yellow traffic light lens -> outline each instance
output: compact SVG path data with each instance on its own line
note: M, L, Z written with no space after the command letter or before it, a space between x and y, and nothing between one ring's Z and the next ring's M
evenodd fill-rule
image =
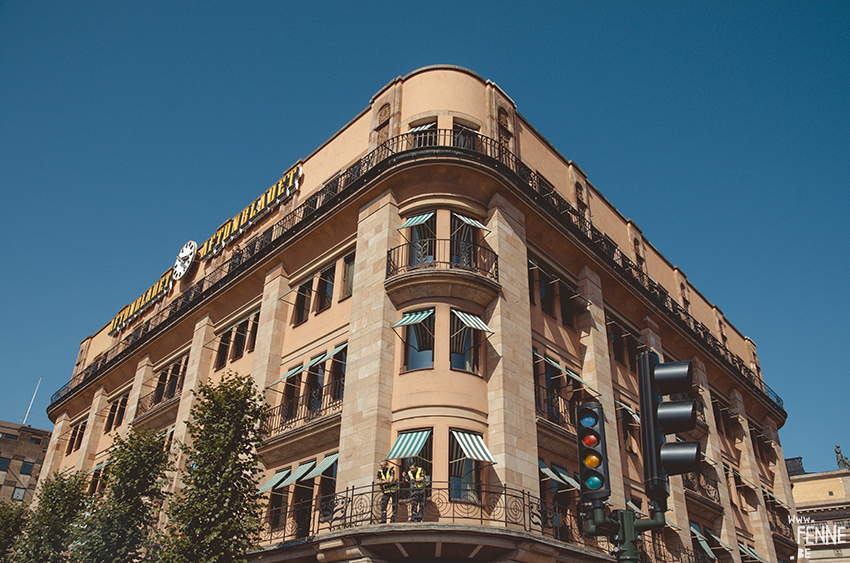
M601 464L601 458L595 453L589 453L584 459L584 465L591 468L595 468Z

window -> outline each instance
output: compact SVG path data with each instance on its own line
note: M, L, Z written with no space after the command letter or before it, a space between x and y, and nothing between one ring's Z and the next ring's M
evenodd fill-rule
M343 399L343 395L347 358L347 346L344 347L332 357L331 366L331 378L332 382L330 391L332 396L332 400L337 401Z
M34 464L33 462L23 462L20 470L20 474L23 475L31 475L33 470Z
M307 382L307 392L309 393L308 408L312 412L320 409L322 405L323 390L325 379L325 361L319 361L327 356L323 354L311 360L308 364Z
M215 368L217 370L222 368L226 365L229 346L231 337L232 329L228 329L220 338L219 346L216 359Z
M619 363L624 364L623 331L619 325L612 323L610 335L614 359Z
M26 490L26 489L19 487L15 487L11 498L15 501L23 501Z
M621 415L621 427L623 443L625 451L636 454L639 450L638 449L636 433L639 426L639 422L632 415L633 410L627 409L624 404L622 407L617 406Z
M30 443L36 445L40 445L42 442L42 438L40 437L31 437L30 439Z
M17 435L6 433L8 434L3 434L3 438L11 440L17 440Z
M473 226L469 221L453 213L451 221L451 263L457 265L468 268L474 268L477 264L477 248L478 229Z
M236 326L234 331L232 345L231 361L241 358L244 354L247 341L247 335L249 327L249 323L250 319L245 319Z
M295 316L294 323L297 325L302 323L307 320L309 316L312 293L312 285L313 279L311 278L299 286L297 293L295 304Z
M575 290L562 281L559 281L559 292L561 319L563 325L571 328L575 328L575 302L576 294Z
M478 317L452 309L452 313L450 321L450 356L451 368L474 373L478 373L479 368L480 330L476 328L476 322L482 323Z
M454 431L450 431L449 442L449 500L472 502L477 502L480 497L480 464L478 460L472 459L467 456L456 436Z
M400 476L407 473L411 461L415 459L417 463L425 472L428 477L429 481L433 478L433 432L430 430L424 430L428 433L427 437L418 452L402 458ZM397 445L407 434L414 434L423 432L423 429L407 432L400 432L397 441ZM404 492L409 492L409 488L408 490Z
M538 283L540 300L543 311L553 316L555 315L554 310L554 305L555 289L553 276L541 268L538 268Z
M455 147L481 151L481 142L477 131L456 123L453 126L453 144Z
M0 457L0 471L6 471L8 470L11 459L10 458Z
M535 272L537 268L535 264L529 260L527 265L528 267L528 276L529 298L529 303L534 306L535 303L534 293L535 279Z
M407 371L433 367L434 345L434 308L410 313L406 313L400 321L392 327L404 326L405 330L405 349L404 366Z
M71 436L68 443L65 454L67 455L78 450L81 446L87 424L87 420L83 420L83 421L74 426L71 431Z
M408 219L405 223L410 227L410 234L409 238L411 246L409 261L411 266L420 266L434 263L435 258L436 242L436 213L432 212Z
M252 352L255 348L257 332L259 321L259 311L256 311L240 321L236 325L232 326L221 335L215 363L215 370L223 368L230 361L235 361L243 357L246 352Z
M316 310L320 312L330 307L332 302L334 286L335 264L322 271L320 275L317 291L318 306Z
M353 251L343 259L343 285L340 298L341 299L351 296L353 291L354 273L354 266L355 254Z
M104 433L109 433L112 429L120 427L123 421L129 396L129 391L122 396L111 403L110 411L108 415L104 428Z
M337 464L336 460L321 474L320 481L321 509L325 516L331 516L330 512L333 510L333 497L336 492Z

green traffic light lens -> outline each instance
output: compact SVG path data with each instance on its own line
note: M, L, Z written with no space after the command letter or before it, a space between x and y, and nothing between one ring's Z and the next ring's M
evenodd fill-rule
M591 490L595 490L599 489L602 485L602 480L599 476L591 475L585 481L585 487Z

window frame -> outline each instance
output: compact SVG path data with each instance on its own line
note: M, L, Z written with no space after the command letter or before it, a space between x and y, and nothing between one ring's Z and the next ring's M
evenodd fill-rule
M293 314L294 326L299 326L308 320L310 316L312 299L313 286L313 278L311 277L299 285L297 290Z
M317 314L326 310L332 306L334 289L336 264L334 263L321 271L316 290L316 298L317 302L316 311Z

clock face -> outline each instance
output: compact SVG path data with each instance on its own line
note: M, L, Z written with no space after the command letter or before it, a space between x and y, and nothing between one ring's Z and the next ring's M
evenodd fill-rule
M172 279L177 280L182 279L189 269L192 264L197 252L197 246L195 242L190 240L183 247L178 254L173 268Z

